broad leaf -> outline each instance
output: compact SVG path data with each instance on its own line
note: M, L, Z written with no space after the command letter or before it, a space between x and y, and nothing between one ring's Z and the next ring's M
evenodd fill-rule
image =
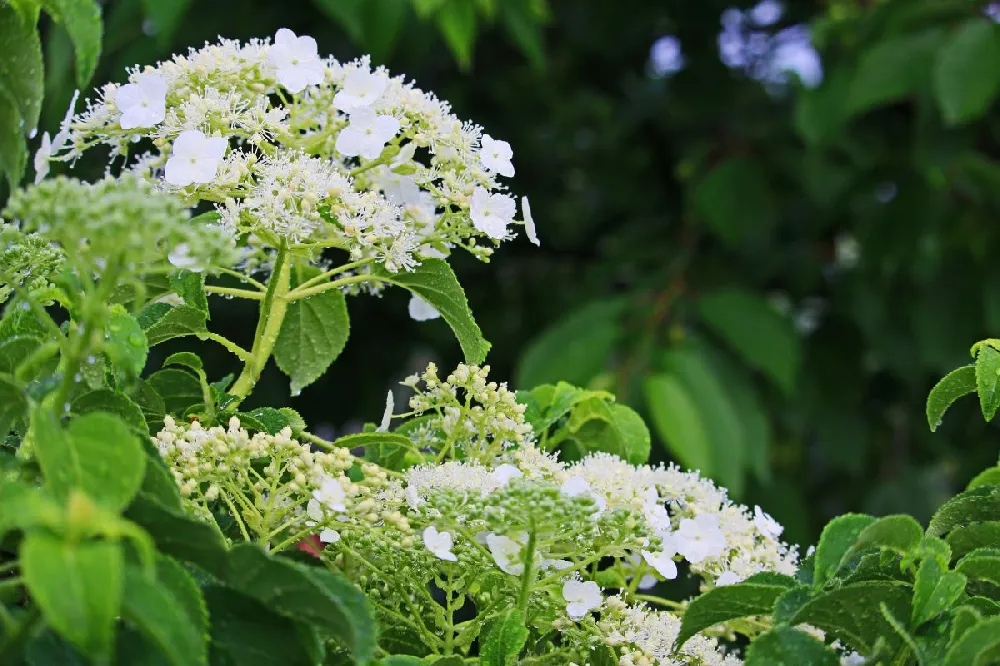
M323 375L327 369L342 351L349 336L350 328L345 296L340 290L332 289L289 303L274 350L274 357L278 366L291 380L290 390L294 395ZM321 273L318 268L311 268L296 270L299 284Z
M1000 90L1000 34L996 25L983 17L968 21L950 35L938 51L934 63L933 77L935 97L946 122L952 125L975 119L987 112Z
M819 589L831 578L835 575L843 563L844 559L853 548L859 537L869 525L873 524L876 519L870 516L858 514L844 514L830 521L823 530L815 552L814 577L814 588Z
M778 205L764 168L751 157L732 157L717 165L695 185L693 190L694 206L711 231L730 246L735 247L750 238L766 236L776 224L778 217Z
M947 542L951 547L954 558L959 558L972 551L983 547L1000 549L1000 521L988 521L975 523L954 529L947 535Z
M0 5L0 43L3 47L0 51L0 96L9 102L20 118L19 124L22 141L27 132L37 127L44 87L43 82L44 67L40 42L34 25L23 22L14 9L6 4Z
M161 302L148 303L135 317L145 332L149 345L153 346L173 338L200 334L206 332L207 312L190 305L180 305L176 306Z
M45 7L54 20L62 24L72 40L76 56L76 76L77 86L81 88L85 86L94 74L100 52L103 29L99 4L93 0L42 0Z
M987 421L991 420L1000 406L1000 352L987 344L979 346L974 364L977 384L977 391L979 395L983 417Z
M940 426L943 415L951 405L959 398L976 390L976 373L973 365L967 365L959 368L948 373L933 387L928 397L926 405L926 414L930 428L933 432Z
M198 379L186 371L175 368L167 368L152 374L146 381L163 402L166 412L176 415L183 415L190 407L204 404L204 396L201 385Z
M913 603L911 617L911 624L915 628L944 612L953 605L965 590L966 582L966 575L952 571L943 571L937 561L932 558L925 558L921 563L915 578Z
M299 629L293 620L277 613L255 599L231 589L212 585L203 588L203 594L209 610L212 664L231 666L274 666L277 654L283 666L315 666L315 662L308 652Z
M955 570L974 580L982 580L1000 586L1000 549L982 548L968 553L956 563Z
M107 659L111 652L115 621L120 612L122 593L122 556L120 544L109 541L68 542L43 531L32 531L26 535L21 547L20 556L22 571L32 597L42 610L47 623L84 652L99 659Z
M950 499L938 509L932 518L927 529L927 534L934 536L941 536L956 528L977 522L994 520L1000 513L1000 486L983 486L960 494Z
M847 97L847 109L850 114L863 113L876 106L901 99L912 93L927 80L932 57L942 38L941 29L934 28L926 31L888 37L877 42L875 46L863 54L854 74Z
M123 306L117 305L112 308L112 314L107 327L107 340L104 348L105 352L115 366L123 370L129 378L136 377L140 374L145 364L150 344L139 322L124 310Z
M812 636L792 627L778 626L755 638L747 650L746 661L747 666L802 666L807 664L811 666L839 666L841 662L836 653Z
M524 622L521 612L516 609L511 609L495 620L481 643L480 652L480 663L484 666L512 666L518 662L518 657L525 644L529 634Z
M807 623L831 634L852 649L864 653L869 652L880 639L895 634L879 608L883 602L895 617L910 617L911 588L908 584L886 581L869 581L835 588L817 595L801 607L791 620L792 624Z
M699 631L723 622L747 616L770 615L777 599L797 585L793 579L784 577L758 582L747 582L714 588L694 598L684 612L680 632L677 638L677 645L680 646Z
M141 409L135 402L125 395L110 389L105 388L86 393L74 398L71 404L71 413L78 415L87 414L93 412L108 412L117 416L134 431L144 436L148 433L147 425Z
M966 630L954 643L946 654L943 666L987 666L995 663L1000 656L1000 617L991 617L978 622Z
M490 348L490 343L486 341L473 317L463 290L450 266L442 259L424 259L419 267L410 272L392 273L383 269L378 269L373 273L381 280L407 289L429 303L440 312L455 334L464 353L466 363L477 364L483 363Z
M667 374L658 374L648 377L644 387L646 400L654 429L667 446L669 450L684 467L694 470L698 470L704 475L709 477L714 474L712 448L701 415L693 398L688 390L678 378Z
M20 422L25 418L28 408L28 401L22 390L14 383L0 376L0 439L6 436Z
M125 517L134 522L146 530L155 542L157 550L180 560L192 563L220 578L227 576L228 565L226 544L217 530L204 523L188 517L143 494L139 494L125 512Z

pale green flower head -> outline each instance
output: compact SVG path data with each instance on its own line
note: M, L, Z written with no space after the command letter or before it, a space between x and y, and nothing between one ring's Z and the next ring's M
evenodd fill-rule
M50 287L52 278L62 270L66 255L61 249L49 243L47 239L36 233L24 233L13 226L5 225L0 228L0 304L5 303L17 289L24 289L29 295L40 292Z

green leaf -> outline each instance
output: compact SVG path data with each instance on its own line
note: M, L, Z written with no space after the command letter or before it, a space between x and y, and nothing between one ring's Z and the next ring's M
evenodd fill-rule
M162 364L164 368L171 365L176 365L188 368L195 371L200 371L204 369L202 359L192 352L177 352L167 357Z
M978 622L964 632L954 643L946 654L943 666L987 666L995 663L1000 656L1000 617L991 617Z
M395 433L381 432L368 432L348 435L337 439L334 445L348 450L363 447L365 459L395 471L401 471L405 466L405 457L408 452L419 452L418 448L409 437Z
M26 534L21 546L20 557L22 572L33 599L43 611L46 623L84 652L100 660L110 656L114 632L115 619L119 615L122 596L122 554L119 544L109 541L66 542L43 531L32 531Z
M226 577L228 570L228 565L226 545L218 531L205 523L193 519L158 502L142 492L129 506L125 513L126 517L146 530L154 541L159 551L183 561L190 562L219 577Z
M978 348L975 365L975 370L977 386L983 416L986 421L991 420L1000 406L1000 356L1000 352L989 345L982 345Z
M713 588L693 599L685 611L676 644L681 647L690 638L703 629L731 620L747 616L770 615L777 599L797 585L794 580L781 578L758 583L746 581L738 584Z
M140 492L145 497L158 503L168 509L178 513L184 512L182 502L177 484L172 474L168 469L158 454L149 454L146 460L146 468Z
M213 666L274 666L277 654L283 666L316 666L304 645L300 631L293 620L280 615L255 599L228 588L207 585L202 591L209 610L212 659Z
M868 111L873 107L898 100L912 93L927 80L932 58L942 37L941 29L934 28L926 31L893 36L877 41L875 46L862 55L851 82L847 98L847 112L851 115Z
M372 660L377 644L377 633L375 621L364 594L347 580L325 569L311 567L286 559L268 556L255 544L244 543L235 546L230 552L230 575L228 580L233 587L257 599L266 605L289 617L315 624L349 647L357 664L367 664Z
M859 537L869 525L875 523L876 519L870 516L858 514L844 514L833 519L824 527L815 552L814 575L814 589L821 589L827 581L835 575L853 548Z
M193 0L142 0L144 12L151 21L155 29L155 38L162 47L168 47L177 29L181 24Z
M935 96L945 122L951 126L979 118L987 112L1000 91L1000 36L994 23L984 18L977 18L965 23L952 33L938 51L934 62L933 79Z
M791 624L807 623L827 632L853 649L863 653L869 653L880 638L895 635L879 608L879 604L883 602L895 617L909 617L911 593L909 584L890 581L867 581L832 589L814 597L800 608L791 620Z
M7 180L8 189L12 191L17 188L23 176L27 161L28 155L24 137L21 118L15 105L0 94L0 166ZM0 23L7 8L0 5Z
M763 373L788 395L795 389L801 361L801 340L788 318L778 312L760 295L738 288L725 288L704 294L699 301L699 312L705 325L733 348L749 366Z
M539 20L530 13L530 3L502 2L499 5L500 17L506 31L521 51L529 60L536 71L543 72L545 65L545 57L542 30Z
M880 518L863 529L854 544L841 562L842 567L846 561L853 554L869 548L884 548L905 555L918 546L923 538L923 529L915 519L907 515L899 514Z
M28 401L22 390L12 382L0 376L0 440L8 434L18 423L24 419L28 409Z
M71 421L68 428L64 430L51 413L43 409L37 409L32 415L32 427L35 437L35 450L47 483L58 497L65 500L73 489L80 489L96 502L116 511L125 506L135 495L142 483L146 462L142 448L136 436L121 419L104 412L94 412L83 415Z
M340 290L331 289L289 304L274 350L274 357L278 367L291 378L290 390L294 395L323 375L327 369L343 350L349 336L350 327L345 295ZM320 274L320 270L313 267L296 271L298 279L294 287Z
M34 637L25 649L25 661L28 666L87 666L90 662L69 642L50 629L46 629Z
M467 70L471 65L473 48L476 37L476 17L474 5L466 0L451 0L448 5L439 10L436 16L439 29L462 70Z
M951 405L959 398L976 390L976 374L974 366L968 365L954 370L943 377L932 389L928 397L926 405L926 415L931 431L935 431L940 426L943 415Z
M927 529L927 534L934 536L941 536L956 528L975 522L989 521L995 519L1000 513L1000 487L994 486L985 486L961 493L950 499L938 509L932 518Z
M16 335L0 341L0 372L9 374L13 374L19 365L29 357L43 342L43 338L32 335Z
M206 276L203 272L195 272L188 270L181 270L170 275L169 281L170 287L175 293L183 299L185 305L205 313L206 319L210 319L208 300L204 288Z
M148 304L137 314L136 318L145 332L150 347L173 338L194 335L207 332L207 316L206 312L189 305L174 306L163 302L154 302Z
M103 29L100 8L95 0L42 0L46 10L53 19L64 26L73 43L76 56L76 78L78 87L83 88L93 76L101 49L101 44Z
M339 24L355 44L363 44L365 32L363 11L366 0L312 0L314 4L331 19Z
M569 418L563 429L555 433L549 442L556 443L566 438L574 440L581 451L589 452L600 451L611 453L634 464L640 464L648 460L650 449L650 437L649 432L640 416L628 407L613 403L602 397L591 397L574 405Z
M620 318L627 305L627 299L617 298L591 302L559 319L530 342L520 357L515 372L515 385L526 389L545 384L556 384L564 381L569 385L584 386L603 370L622 334Z
M141 372L145 364L150 344L139 322L124 310L123 306L117 305L112 308L111 317L107 327L108 338L104 348L112 363L124 370L127 377L137 377Z
M270 407L260 407L246 413L242 412L235 414L242 421L247 419L255 425L252 429L265 432L272 435L276 434L289 425L287 417L278 410ZM248 427L247 423L243 423L244 427Z
M374 269L373 274L384 281L407 289L429 303L440 312L455 334L463 351L466 363L479 365L484 362L491 345L486 341L473 317L463 290L450 266L443 259L423 259L420 266L409 272L392 273L382 268Z
M951 547L954 557L961 557L970 552L979 548L1000 548L1000 521L986 521L972 524L956 528L948 534L947 542Z
M421 658L407 655L393 655L383 659L379 662L380 666L427 666L429 662Z
M518 662L518 657L526 642L529 634L520 611L516 609L511 609L495 620L490 629L481 643L480 652L480 663L484 666L512 666Z
M729 490L735 498L742 495L745 480L746 444L743 425L727 390L712 364L696 345L681 345L667 351L663 356L663 369L680 379L690 393L709 442L710 447L712 477Z
M194 405L203 404L204 398L201 386L197 378L182 369L168 368L156 372L147 379L148 384L161 398L168 413L178 415L182 415Z
M714 473L711 443L695 401L679 378L664 374L656 374L649 377L645 383L644 390L654 430L665 443L673 456L686 468L700 471L703 475L711 477Z
M984 486L1000 486L1000 466L994 466L985 470L980 473L970 481L966 488L968 490Z
M952 571L943 572L940 566L934 558L925 558L921 563L915 578L913 603L910 624L915 628L944 612L954 604L965 590L966 576Z
M517 396L518 401L526 405L525 416L526 421L531 424L536 432L544 431L568 414L575 405L592 397L606 397L600 392L591 391L573 386L566 382L561 381L556 384L545 384L537 386L529 391L518 391ZM611 398L610 393L605 396Z
M163 399L148 381L139 379L131 388L130 398L140 408L149 433L155 433L162 429L163 419L166 413L166 406Z
M134 566L125 567L124 594L122 601L122 615L134 625L175 666L195 666L207 664L208 656L206 638L208 631L208 616L199 589L193 579L173 560L161 555L158 559L156 577L148 576L145 572Z
M31 130L37 127L44 90L44 66L39 38L34 24L24 23L14 9L4 4L0 6L0 44L4 45L0 53L0 98L6 99L13 107L20 119L18 126L22 144L24 136Z
M135 402L125 395L109 389L105 388L83 394L75 398L71 404L71 412L80 415L96 412L108 412L117 416L136 433L144 436L148 434L146 422L141 409Z
M955 565L955 570L974 580L983 580L1000 586L1000 549L982 548L971 552L962 557Z
M718 164L695 185L693 191L694 206L697 212L705 221L710 230L731 247L737 247L750 238L766 237L777 223L779 209L770 184L767 179L768 170L754 159L746 157L732 157Z
M836 654L821 642L806 633L790 627L778 626L756 637L747 649L746 662L747 666L802 666L806 664L813 666L840 666L840 661Z
M880 603L879 607L883 617L898 638L902 640L916 658L918 664L922 665L926 663L926 659L921 648L916 639L909 631L904 622L900 621L884 603Z

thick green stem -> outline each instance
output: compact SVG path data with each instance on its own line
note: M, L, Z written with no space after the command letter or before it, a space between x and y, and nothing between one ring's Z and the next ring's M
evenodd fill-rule
M252 349L241 374L232 387L229 392L241 400L246 398L254 388L274 348L287 310L288 302L286 298L290 287L290 265L286 246L282 244L276 256L274 269L268 283L266 292L261 303L259 318Z
M534 565L536 545L536 530L533 520L529 534L528 541L524 548L524 569L518 599L518 607L523 617L525 616L531 589L535 575Z

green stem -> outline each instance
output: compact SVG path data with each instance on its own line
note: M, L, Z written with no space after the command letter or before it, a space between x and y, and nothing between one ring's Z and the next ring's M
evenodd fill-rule
M533 583L535 574L533 565L536 546L536 529L532 518L528 541L524 549L524 569L518 599L518 607L523 617L525 616L532 583Z
M249 360L251 355L248 351L218 334L211 332L207 332L199 335L199 339L210 340L216 342L224 347L235 355L241 360L245 362Z
M634 594L634 598L638 600L645 601L663 606L677 609L681 609L685 608L686 604L682 602L679 602L652 595L638 594Z
M287 247L283 241L278 250L273 271L268 283L268 288L262 299L254 343L242 372L229 392L241 400L246 398L254 388L274 348L287 310L290 281L290 266Z
M315 276L304 282L296 288L296 291L308 288L318 284L322 283L334 275L361 267L375 261L372 259L361 260L345 264Z
M340 288L347 285L368 282L379 282L380 279L371 275L354 275L336 280L323 284L317 285L304 289L299 287L286 294L286 300L291 301L298 300L324 292L331 289Z
M205 285L204 289L206 293L215 294L226 295L254 300L262 300L266 297L266 293L261 291L257 291L235 288L223 287L212 285Z

